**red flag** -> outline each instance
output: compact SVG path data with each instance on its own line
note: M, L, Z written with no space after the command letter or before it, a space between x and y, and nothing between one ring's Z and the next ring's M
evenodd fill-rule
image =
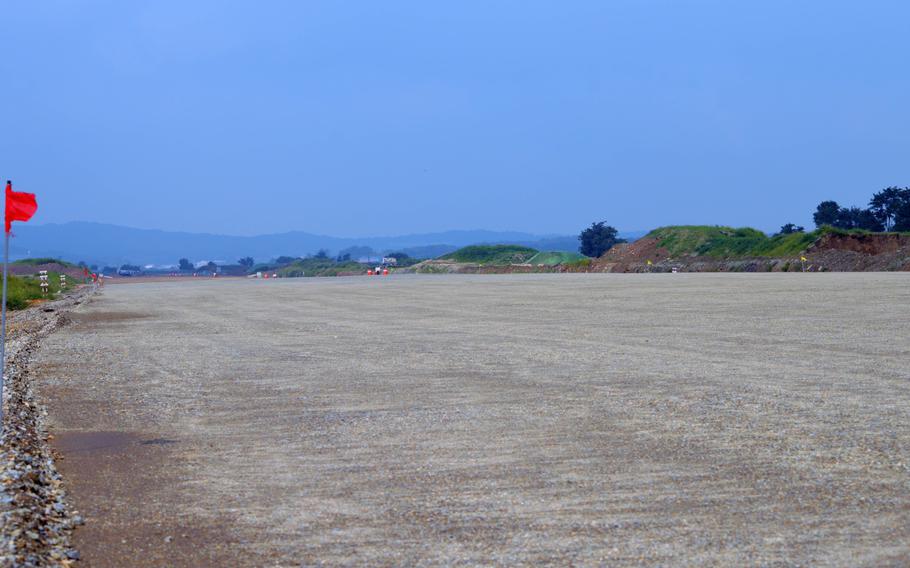
M11 221L28 221L33 215L37 209L37 202L34 194L21 192L16 192L12 190L11 182L7 180L5 199L5 229L7 234L11 231Z

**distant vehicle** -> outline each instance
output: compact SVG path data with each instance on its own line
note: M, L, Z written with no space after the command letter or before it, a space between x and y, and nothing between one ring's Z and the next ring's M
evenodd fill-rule
M141 274L141 270L124 269L122 268L117 270L117 275L127 277L137 276Z

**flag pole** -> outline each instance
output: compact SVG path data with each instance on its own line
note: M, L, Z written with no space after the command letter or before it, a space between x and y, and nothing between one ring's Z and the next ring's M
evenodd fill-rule
M6 360L5 356L6 338L7 285L9 250L9 233L4 225L4 254L3 271L2 294L2 306L0 306L0 431L1 433L4 425L3 414L3 395L5 384L5 378ZM6 205L7 196L5 191L4 204ZM6 207L4 206L4 221L6 221L5 216Z

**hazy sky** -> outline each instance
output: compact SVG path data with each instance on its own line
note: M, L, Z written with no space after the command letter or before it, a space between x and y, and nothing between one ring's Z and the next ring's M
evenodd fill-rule
M37 223L89 220L141 227L244 234L299 230L342 236L397 234L464 228L512 229L541 233L574 233L594 220L605 219L622 229L644 229L671 223L732 224L774 229L789 221L810 225L813 207L824 198L862 205L881 186L910 184L910 3L903 1L686 1L682 0L450 1L70 1L43 0L3 4L0 106L0 176L39 196Z

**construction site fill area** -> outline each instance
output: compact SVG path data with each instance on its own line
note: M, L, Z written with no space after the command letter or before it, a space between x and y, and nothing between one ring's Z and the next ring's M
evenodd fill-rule
M898 565L910 562L910 273L769 273L765 274L574 274L395 276L260 280L196 279L109 287L70 315L71 323L47 338L34 358L32 375L57 449L69 503L87 519L73 537L86 565L234 566L474 564L679 565L719 564Z

